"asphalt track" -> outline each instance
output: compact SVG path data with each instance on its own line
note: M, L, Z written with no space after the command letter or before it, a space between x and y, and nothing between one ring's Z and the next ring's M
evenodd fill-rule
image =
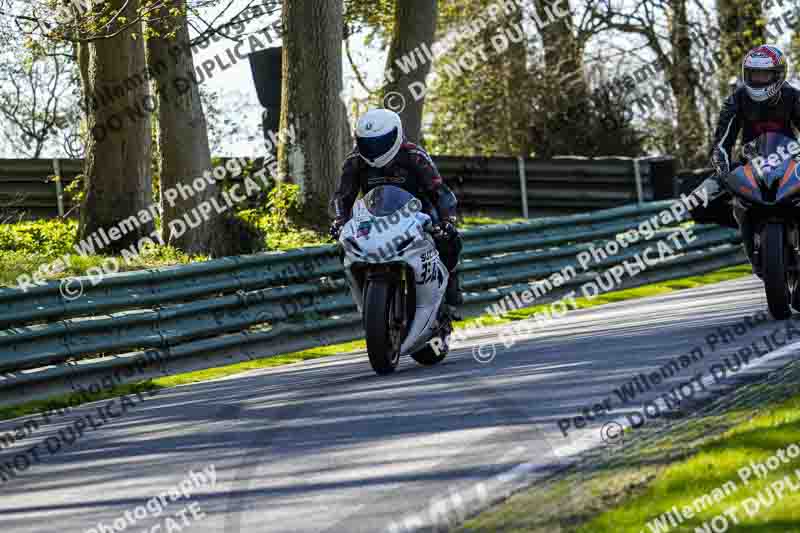
M706 339L721 326L732 326L767 309L760 281L749 279L574 312L507 348L497 341L497 329L482 329L457 347L440 367L422 368L406 357L395 375L381 378L373 374L364 354L345 355L166 390L146 400L54 454L42 453L39 461L1 485L0 530L16 532L171 531L212 532L344 532L403 531L424 516L454 519L459 512L459 497L478 486L479 497L492 498L492 486L480 483L525 465L524 472L536 477L563 464L570 454L587 446L605 445L600 430L611 419L599 417L564 437L556 422L609 397L616 398L612 391L642 372L650 372L698 346L705 349L704 357L626 407L614 403L615 417L717 363L722 356L777 327L771 319L712 353ZM211 466L216 470L216 484L169 504L160 516L135 517L135 509L195 472ZM0 453L1 464L106 402L77 408ZM474 346L496 342L496 358L486 365L473 359ZM192 502L199 518L166 520ZM20 421L0 424L0 432L8 431Z

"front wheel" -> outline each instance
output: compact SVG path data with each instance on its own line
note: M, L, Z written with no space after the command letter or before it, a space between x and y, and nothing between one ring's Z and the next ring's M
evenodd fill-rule
M774 318L780 320L789 318L792 313L790 306L791 300L791 293L787 274L785 230L783 224L771 223L766 225L761 242L761 260L763 264L763 277L769 310Z
M402 323L402 317L396 317L398 307L393 300L397 297L395 288L388 280L379 279L369 281L366 291L365 303L363 311L367 350L371 366L378 375L386 375L392 373L398 365L400 355L399 351L402 338L402 333L398 325Z

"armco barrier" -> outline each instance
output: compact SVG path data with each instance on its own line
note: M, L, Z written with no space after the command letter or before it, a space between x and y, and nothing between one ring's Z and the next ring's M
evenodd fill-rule
M24 292L15 288L0 288L0 336L0 389L9 389L68 376L93 375L148 362L164 363L231 350L249 358L260 357L363 337L360 320L348 291L335 247L325 246L280 253L268 253L215 260L197 264L107 276L94 287L88 278L79 278L85 288L85 295L71 302L62 295L57 281ZM531 282L544 279L572 264L579 274L532 303L550 302L621 261L632 258L676 230L676 223L661 228L649 239L627 246L618 254L593 263L591 271L583 272L576 266L577 255L653 218L670 206L671 202L656 202L578 215L540 219L521 223L482 227L464 232L465 248L460 270L465 298L464 313L472 316L512 292L528 290ZM622 288L712 271L744 261L735 231L714 226L693 226L694 240L683 247L680 254L623 281Z
M527 158L435 156L434 161L446 182L458 196L460 207L470 211L500 212L517 216L525 216L526 211L556 215L608 208L653 199L650 162L648 158L636 159L621 157L558 157L548 160Z
M652 170L649 158L636 159L617 157L588 158L582 157L559 157L548 160L506 157L433 156L434 160L445 181L458 195L460 208L470 212L488 212L516 216L534 215L543 213L557 215L609 208L653 199ZM0 159L0 215L7 214L12 221L18 215L27 218L49 218L69 214L76 217L77 209L62 191L82 172L83 160L54 159L50 160ZM263 167L264 158L254 160L253 173ZM241 177L230 177L230 183L241 181ZM257 200L246 207L257 207ZM52 176L61 176L55 181Z
M82 171L83 162L79 160L59 159L0 159L0 214L3 218L15 221L19 218L26 219L52 218L68 214L75 207L70 204L68 196L64 194L64 190ZM55 176L61 178L56 181Z

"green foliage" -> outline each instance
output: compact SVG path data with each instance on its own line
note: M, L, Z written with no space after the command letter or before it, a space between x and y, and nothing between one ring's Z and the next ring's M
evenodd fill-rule
M367 31L365 43L369 45L380 43L383 48L390 42L394 24L394 16L395 0L345 0L344 8L344 16L347 27L350 34L363 30Z
M723 64L718 74L718 78L723 95L727 95L729 78L740 76L740 66L743 58L747 51L754 47L767 42L765 27L767 20L765 13L766 6L762 7L762 0L717 0L720 36L718 45L723 58ZM713 37L708 35L709 46L714 46Z
M106 256L99 255L85 256L76 254L73 247L76 242L78 224L76 220L53 219L0 225L0 285L14 286L18 277L39 272L40 268L51 264L56 260L68 256L69 265L61 272L47 270L44 274L45 279L57 279L69 276L83 276L91 267L101 267ZM209 260L207 256L190 256L172 247L156 245L145 249L133 260L129 263L123 260L119 261L120 271L132 271Z
M301 214L299 186L294 184L282 183L272 189L268 195L267 207L268 211L267 218L267 223L276 230L289 229L291 220L298 218Z
M632 116L625 113L625 103L604 91L596 91L582 95L576 99L562 92L545 90L554 80L548 80L549 76L543 73L539 80L542 91L531 126L531 143L535 148L537 156L547 158L559 155L574 155L595 157L613 155L635 157L643 154L643 144L647 134L638 131L632 124Z
M463 39L436 63L437 82L426 101L426 111L433 120L425 136L426 145L432 152L467 156L532 155L545 158L560 155L599 156L608 155L636 156L642 154L642 135L634 129L620 102L603 93L591 94L584 84L578 84L578 89L563 80L563 76L547 67L544 55L535 40L512 43L503 53L494 53L490 40L501 28L524 23L518 13L514 19L501 21ZM448 23L461 29L489 5L489 0L482 0L460 10L459 16L451 15ZM472 70L463 67L464 59L481 45L489 59L478 62Z
M177 264L183 264L206 261L210 259L208 256L192 256L176 248L169 246L153 245L144 249L140 255L140 258L144 264L164 265Z
M277 250L283 250L330 243L330 238L325 234L309 229L298 227L293 221L299 220L302 215L299 193L299 186L286 183L279 183L269 192L266 207L242 211L238 214L243 220L253 225L266 234L266 244L268 249Z
M652 117L645 120L645 124L644 128L648 133L645 142L645 146L647 150L659 153L673 154L678 153L679 147L679 140L676 134L675 127L670 117L664 118Z
M71 251L77 235L77 220L50 219L27 222L0 225L0 252L11 252L41 255L54 258Z
M66 196L73 205L80 205L85 197L85 190L84 185L85 179L85 175L79 174L68 184L63 189L63 191Z
M456 1L443 2L437 39L451 34L460 37L450 50L435 63L436 82L426 100L426 111L432 119L431 125L425 132L425 144L432 152L460 155L517 155L528 151L527 130L528 78L526 74L526 43L514 44L501 54L493 53L489 38L499 30L497 22L481 31L466 33L465 28L485 11L491 0L481 0L455 8ZM464 59L474 55L474 51L481 48L487 50L488 61L479 60L474 69L463 68Z

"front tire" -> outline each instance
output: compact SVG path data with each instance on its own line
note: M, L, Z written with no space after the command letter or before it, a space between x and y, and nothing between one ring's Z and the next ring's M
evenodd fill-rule
M396 290L387 280L380 279L370 281L367 286L364 310L364 326L366 333L367 350L371 366L378 375L384 375L391 374L396 369L400 355L399 350L402 337L396 330L397 319L394 315Z
M791 294L787 277L785 230L783 224L771 223L766 225L761 243L762 250L760 255L763 262L763 278L770 313L775 319L782 320L789 318L792 314L790 306L791 300Z

